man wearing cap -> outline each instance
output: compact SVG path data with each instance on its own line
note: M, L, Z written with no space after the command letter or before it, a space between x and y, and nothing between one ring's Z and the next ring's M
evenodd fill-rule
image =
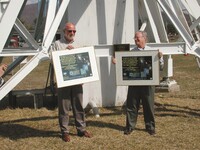
M77 135L81 137L85 137L90 138L92 137L90 133L86 131L85 112L84 114L83 103L83 90L82 85L72 85L74 86L70 86L57 89L58 99L58 107L59 123L62 136L62 138L65 142L69 142L70 141L69 130L68 123L69 125L69 112L72 106L73 115L75 119L75 124L77 131ZM76 34L76 29L74 24L69 22L65 24L65 26L63 30L65 36L61 39L56 41L52 46L49 52L53 51L62 50L71 50L75 48L76 47L76 43L74 42L75 32Z

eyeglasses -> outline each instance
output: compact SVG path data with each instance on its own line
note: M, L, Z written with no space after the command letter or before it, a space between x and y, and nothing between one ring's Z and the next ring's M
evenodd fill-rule
M71 32L76 33L76 30L66 30L70 33L73 33Z
M134 39L139 39L145 37L143 36L139 36L137 37L132 38Z

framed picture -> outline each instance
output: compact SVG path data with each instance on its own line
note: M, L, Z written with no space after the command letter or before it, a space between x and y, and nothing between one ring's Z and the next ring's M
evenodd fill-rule
M159 83L159 65L158 50L146 50L144 51L137 51L121 52L117 52L115 53L116 59L116 81L117 85L135 85L139 86L150 85L158 85Z
M79 48L71 50L65 50L53 51L52 54L53 64L56 77L57 85L58 88L68 86L86 83L86 82L90 82L99 80L98 70L97 69L96 58L94 50L94 47L85 47L83 48Z

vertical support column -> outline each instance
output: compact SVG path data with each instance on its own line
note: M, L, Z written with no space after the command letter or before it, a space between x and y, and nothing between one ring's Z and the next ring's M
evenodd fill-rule
M53 0L49 1L48 9L47 14L48 18L47 16L45 27L44 36L43 41L45 39L51 26L53 21L55 17L56 12L57 2L56 0L51 1Z

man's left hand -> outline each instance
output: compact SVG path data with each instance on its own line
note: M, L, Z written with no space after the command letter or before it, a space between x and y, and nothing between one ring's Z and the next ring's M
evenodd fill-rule
M158 54L159 60L162 56L163 58L163 53L159 51Z

